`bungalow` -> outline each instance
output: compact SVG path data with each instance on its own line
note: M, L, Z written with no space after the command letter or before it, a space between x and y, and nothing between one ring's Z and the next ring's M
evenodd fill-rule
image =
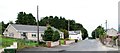
M82 40L82 34L80 30L76 31L69 31L69 38L71 39L75 39Z
M26 39L30 40L37 41L37 26L33 25L28 25L14 24L9 24L7 28L5 30L3 34L5 35L3 36L15 38ZM39 26L39 39L41 42L42 40L43 42L42 37L41 35L45 33L44 32L47 28L47 26ZM57 29L53 27L51 27L55 32L57 30L60 34L60 38L64 38L63 33L64 32L62 32Z
M116 38L118 37L118 33L117 30L116 30L113 28L109 29L108 29L106 33L107 33L107 37L105 43L105 44L109 46L113 45L111 46L115 45L119 44L117 42L117 38L114 43L113 37L117 37Z
M107 37L111 38L117 36L118 36L118 34L117 30L116 30L113 28L109 29L107 31Z

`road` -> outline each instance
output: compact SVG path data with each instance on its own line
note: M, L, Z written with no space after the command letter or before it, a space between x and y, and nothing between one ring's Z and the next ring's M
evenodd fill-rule
M94 40L96 39L92 40L87 40L79 41L78 43L74 43L69 45L65 45L59 46L52 48L41 47L29 48L21 50L22 51L117 51L118 49L106 47L101 44L99 40Z
M85 41L81 41L77 43L73 44L71 44L63 48L64 47L58 47L59 49L61 48L67 51L114 51L119 49L116 49L103 46L100 42L101 41L95 40L83 40ZM56 47L56 48L57 48L57 47Z

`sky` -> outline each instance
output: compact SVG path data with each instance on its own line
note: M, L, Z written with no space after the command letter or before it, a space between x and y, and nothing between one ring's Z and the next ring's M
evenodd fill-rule
M120 0L0 0L0 21L4 21L6 23L10 21L15 21L17 17L17 14L22 11L28 13L32 13L33 15L33 16L37 17L36 8L37 10L37 4L39 7L39 19L43 18L41 17L50 16L61 16L66 18L67 19L75 20L77 23L81 23L87 30L90 37L92 31L98 26L102 24L103 27L105 27L105 20L109 21L108 22L108 26L109 30L111 28L116 28L114 29L118 30L118 1L120 1Z

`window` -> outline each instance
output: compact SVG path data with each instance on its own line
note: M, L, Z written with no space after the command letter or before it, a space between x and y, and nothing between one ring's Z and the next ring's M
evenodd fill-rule
M14 34L12 33L10 33L9 36L14 36Z
M32 37L36 37L36 34L32 34Z
M21 31L21 36L26 36L26 32L24 32L22 33Z

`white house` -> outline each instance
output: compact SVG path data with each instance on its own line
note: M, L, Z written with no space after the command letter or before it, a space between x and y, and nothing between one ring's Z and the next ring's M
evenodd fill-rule
M71 39L75 39L82 40L82 34L80 30L76 31L69 31L69 38Z
M113 28L109 29L108 29L106 33L107 33L107 37L105 42L104 43L108 46L113 46L115 44L117 45L118 43L117 44L117 40L116 38L116 43L113 42L112 36L113 37L118 37L118 31Z
M37 41L37 26L33 25L28 25L14 24L9 24L7 28L5 30L3 34L5 35L3 36L15 38L26 39L30 40ZM43 41L41 35L45 33L44 32L47 28L47 26L39 26L39 40L42 41ZM53 27L51 27L55 32L57 30L60 34L60 38L64 38L63 32L62 32L57 29Z
M109 29L107 31L107 36L110 37L118 36L118 31L113 28Z

